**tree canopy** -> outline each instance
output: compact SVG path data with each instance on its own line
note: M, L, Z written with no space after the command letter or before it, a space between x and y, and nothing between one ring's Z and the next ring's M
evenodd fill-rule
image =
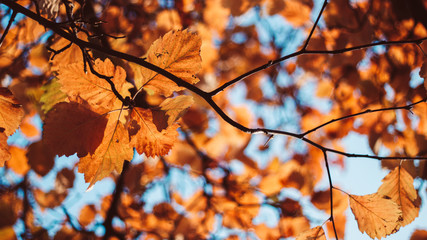
M346 239L346 222L354 218L362 235L380 239L396 233L419 217L426 195L427 165L427 54L427 2L420 0L407 1L387 0L239 0L235 1L217 0L0 0L0 78L2 82L0 89L0 215L0 235L7 239L285 239ZM386 173L377 191L358 196L342 185L332 173L333 169L355 171L347 167L350 161L376 161ZM108 194L96 197L95 201L85 201L86 190L106 188L108 179L113 188ZM358 137L350 143L358 146L366 142L370 149L359 152L349 152L344 143L351 134ZM411 240L426 239L427 228L412 232ZM263 215L272 218L263 222L258 220ZM84 177L85 186L74 183ZM72 205L80 201L81 207L76 210Z

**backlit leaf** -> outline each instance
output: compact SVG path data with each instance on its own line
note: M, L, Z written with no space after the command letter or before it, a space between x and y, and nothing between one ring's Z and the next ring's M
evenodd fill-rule
M189 83L194 84L200 80L195 76L201 69L201 59L200 55L201 39L198 35L187 30L178 30L176 31L170 31L161 38L155 41L151 46L147 53L147 57L146 61L162 68ZM183 89L167 78L146 68L141 67L137 67L135 71L135 84L138 89L142 87L145 89L154 91L164 95L165 96L170 96L174 91L178 91Z
M402 212L394 201L385 196L376 193L362 196L350 195L350 206L358 224L359 229L362 233L366 232L371 238L376 238L380 239L398 231L401 226L402 218Z
M165 112L165 113L168 117L167 121L168 125L171 125L181 117L184 113L184 111L194 103L193 99L191 96L181 95L174 98L168 98L165 100L160 104L160 109Z
M129 143L129 135L123 124L118 120L119 116L119 112L118 111L113 114L109 114L108 122L105 128L105 132L101 144L97 147L95 152L88 155L80 159L78 166L79 172L84 173L85 181L90 183L88 189L92 187L96 182L108 176L114 170L121 174L124 161L130 161L133 156L133 150Z
M11 152L10 154L9 149L7 142L7 137L5 133L4 132L0 132L0 167L3 167L6 161L10 160L11 156Z
M178 132L175 130L179 127L176 123L168 126L164 116L159 116L160 120L155 119L157 115L162 115L162 113L152 110L135 107L131 114L131 119L128 128L131 139L131 145L134 146L139 154L145 153L146 156L161 156L167 154L172 147L178 136Z
M112 90L110 84L105 79L95 76L89 69L87 74L84 71L84 66L82 62L72 64L59 66L58 81L61 85L60 90L65 93L70 97L74 99L79 97L87 102L96 110L100 109L105 110L117 109L121 107L122 103L116 96ZM97 59L95 61L94 68L98 73L107 77L112 77L111 80L114 83L117 90L123 97L131 95L128 90L133 85L126 81L126 74L123 68L114 66L112 62L108 59L104 61Z
M40 101L42 104L41 108L45 114L46 113L49 112L54 106L56 104L60 102L64 102L64 101L68 102L67 96L68 95L60 90L61 84L59 83L57 78L53 78L49 83L42 86L41 89L44 90L44 94L41 96Z
M418 216L420 209L420 199L416 190L413 185L413 179L411 175L402 167L398 166L383 179L383 183L378 190L378 194L387 196L396 203L400 208L402 212L403 221L401 223L402 227L412 222Z
M24 111L21 105L17 101L12 94L9 89L2 87L0 89L0 129L5 129L1 131L8 136L12 135L16 130L19 126L24 115Z

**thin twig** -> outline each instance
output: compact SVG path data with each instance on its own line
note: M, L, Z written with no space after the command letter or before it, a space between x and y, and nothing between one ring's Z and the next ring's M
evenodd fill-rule
M313 26L305 42L305 43L302 48L304 50L306 49L316 28L321 17L328 3L328 0L325 0L323 3L322 7Z
M419 45L425 40L427 40L427 37L417 39L409 40L387 41L380 41L357 46L339 49L333 50L310 50L302 49L298 51L282 57L274 60L269 61L265 64L258 67L241 75L236 78L225 83L219 87L209 92L209 96L213 96L224 90L228 87L256 73L266 69L277 64L281 62L301 55L316 54L325 55L329 54L333 55L340 54L357 50L361 50L372 47L376 46L380 46L408 44L415 44Z
M327 152L324 150L322 150L324 156L325 164L327 170L327 174L330 188L330 218L329 218L332 223L335 236L336 240L338 240L338 237L335 224L333 213L333 191L332 193L333 187L332 180L330 170L327 156Z
M316 127L305 132L300 135L305 136L307 136L306 135L319 129L325 126L334 122L340 121L346 119L365 114L370 113L386 111L404 109L410 111L411 108L416 105L420 103L425 102L427 101L427 98L425 98L421 100L414 103L412 103L408 105L397 107L381 108L372 110L368 109L362 112L361 112L354 114L349 115L335 119L333 119Z
M383 157L364 154L356 154L343 152L333 149L327 148L308 139L302 134L298 134L285 131L261 128L248 128L230 118L216 103L212 98L215 92L225 89L224 85L211 92L206 92L191 84L185 81L171 73L151 63L147 62L143 59L121 52L106 48L96 44L82 40L66 32L55 23L40 16L11 0L0 0L0 3L4 4L16 11L21 13L34 20L46 27L51 29L56 33L79 46L80 48L91 49L134 63L160 74L176 83L176 84L189 90L203 98L224 121L241 131L253 134L255 133L276 134L285 135L298 138L319 149L331 152L348 157L360 158L368 158L381 160L388 159L412 159L427 160L427 157L402 157L398 156L388 157ZM418 44L427 39L427 37L413 40L387 41L382 41L353 47L334 50L301 50L291 54L270 62L239 77L241 79L287 59L304 54L338 54L380 45L416 44ZM114 85L111 81L110 85ZM124 102L124 99L120 99Z

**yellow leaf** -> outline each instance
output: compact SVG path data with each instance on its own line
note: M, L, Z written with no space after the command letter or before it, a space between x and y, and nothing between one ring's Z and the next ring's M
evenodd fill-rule
M350 206L358 224L359 229L362 233L365 232L372 238L376 238L380 239L398 231L401 226L402 216L402 212L397 204L393 201L385 196L376 193L362 196L350 195Z
M383 183L378 190L378 194L387 196L396 203L400 208L402 212L403 221L401 223L401 227L405 226L413 221L418 216L420 208L420 199L413 185L413 179L411 175L402 167L398 166L383 179Z
M188 30L179 30L177 31L171 31L165 34L162 38L158 39L152 44L147 53L147 57L146 61L151 63L171 73L189 83L194 84L200 80L194 75L201 70L201 59L200 55L201 39L197 34L189 32ZM142 67L137 67L135 70L135 84L138 89L142 88L160 93L165 96L169 96L175 91L179 91L183 89L167 78L157 73Z
M303 232L297 236L296 240L326 240L326 237L323 229L321 226L317 226L313 228L304 232Z

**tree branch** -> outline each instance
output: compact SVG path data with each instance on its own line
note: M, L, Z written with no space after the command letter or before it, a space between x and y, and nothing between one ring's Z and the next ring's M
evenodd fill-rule
M107 212L105 220L103 224L105 229L105 233L103 238L104 240L108 240L110 236L115 236L119 238L120 239L125 239L124 235L122 233L118 233L113 227L112 222L114 217L117 216L117 208L120 203L121 194L122 194L124 188L124 184L125 176L130 165L130 162L125 160L123 164L123 168L121 173L119 177L118 178L115 189L113 194L113 198L110 206Z
M334 219L333 214L333 193L332 191L334 187L333 187L331 175L329 165L327 156L327 152L324 150L322 150L322 152L324 156L325 164L327 171L328 179L329 183L330 197L330 217L329 219L332 223L335 236L336 240L338 240L338 236L337 233Z
M305 54L339 54L356 50L359 50L375 46L384 45L411 44L418 44L427 39L427 37L413 40L387 41L381 41L358 46L334 50L308 50L302 49L296 52L270 62L262 66L252 70L236 79L229 82L210 92L206 92L163 69L151 63L147 62L143 59L134 56L97 45L80 39L65 31L54 22L48 20L40 16L28 9L11 0L0 0L0 3L4 4L11 8L15 11L19 12L36 21L47 28L51 29L56 33L84 49L88 48L102 52L108 55L123 59L141 66L160 74L176 83L176 84L189 90L203 98L224 121L236 128L240 130L251 134L258 133L285 135L300 139L313 146L323 151L327 151L348 157L359 158L368 158L381 160L388 159L414 159L427 160L427 157L402 157L398 156L386 157L375 156L366 154L358 154L348 153L325 147L308 139L302 134L298 134L280 130L261 128L248 128L230 118L216 103L211 97L217 93L223 90L228 86L246 77L290 58Z
M404 109L410 111L412 107L420 103L425 102L427 101L427 98L425 98L421 100L414 103L412 103L408 105L398 107L382 108L377 109L373 110L368 109L362 112L361 112L354 114L349 115L335 119L333 119L316 127L301 134L302 136L306 136L306 135L319 129L325 126L334 122L340 121L346 119L365 114L370 113L385 111L395 110Z

